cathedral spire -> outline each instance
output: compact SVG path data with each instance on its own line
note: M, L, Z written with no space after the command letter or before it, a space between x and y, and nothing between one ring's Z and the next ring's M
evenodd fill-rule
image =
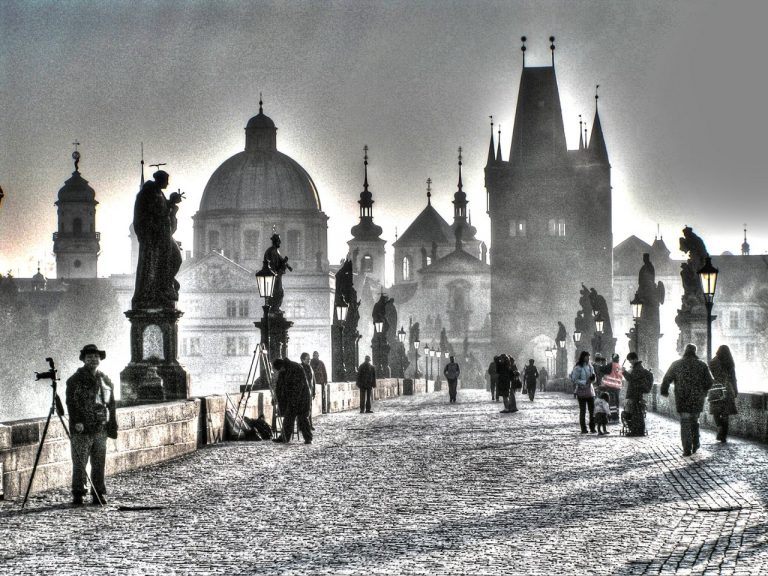
M579 145L579 149L581 152L584 148L584 141L582 131L582 127L583 123L581 114L579 114L579 138L580 136Z
M497 162L502 162L503 160L501 148L501 125L499 122L498 129L498 145L497 149L496 158Z
M263 114L263 101L262 92L260 92L259 109L259 114Z
M744 240L741 246L741 252L743 256L748 256L750 253L750 246L747 240L747 225L745 222L744 227Z
M427 184L427 194L428 206L431 206L431 185L432 181L429 177L426 182Z
M462 175L462 148L458 147L458 169L459 167L458 186L457 191L454 195L454 225L466 224L467 208L468 203L466 194L463 190Z
M141 142L141 159L140 163L141 167L140 188L141 189L144 185L145 181L144 168L145 161L144 163L143 144L143 142Z
M360 217L362 221L365 218L372 219L372 207L374 202L372 199L372 194L369 190L367 171L368 167L368 152L369 148L366 144L364 147L364 189L360 194L360 198L359 202L360 206Z
M494 152L494 140L493 125L494 127L493 119L493 115L489 116L491 123L490 121L491 129L491 136L490 141L487 161L487 165L493 164L496 160Z
M589 149L594 159L599 162L607 164L609 163L606 145L602 130L598 109L598 104L599 96L597 92L599 85L596 85L595 102L595 116L593 124L592 136L589 145Z

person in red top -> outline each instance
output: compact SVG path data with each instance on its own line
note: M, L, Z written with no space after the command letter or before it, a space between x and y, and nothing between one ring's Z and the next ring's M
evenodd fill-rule
M602 377L601 386L609 394L609 403L610 411L609 420L612 422L619 422L620 393L623 385L622 374L622 368L619 362L619 354L613 354L611 363L601 368Z

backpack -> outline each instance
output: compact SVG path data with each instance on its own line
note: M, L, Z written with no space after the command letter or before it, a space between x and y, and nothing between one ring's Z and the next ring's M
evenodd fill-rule
M652 371L648 369L643 368L644 372L643 376L644 378L642 390L643 390L643 393L651 393L654 382L654 377Z

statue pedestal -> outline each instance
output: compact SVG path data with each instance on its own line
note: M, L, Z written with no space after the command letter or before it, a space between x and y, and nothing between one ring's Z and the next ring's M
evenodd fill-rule
M179 309L165 309L131 310L124 313L131 323L131 361L121 373L121 400L128 403L144 403L168 400L186 399L189 395L189 376L177 360L178 320L183 314Z
M675 320L680 330L677 345L677 350L681 355L687 344L691 343L696 345L700 355L706 351L707 343L707 314L703 306L695 306L688 310L679 310Z
M271 310L268 314L268 328L269 344L268 351L270 362L278 358L286 358L287 344L289 340L288 331L293 325L293 322L285 319L282 309L275 312ZM259 328L263 335L264 329L263 325L264 319L254 323L255 327Z

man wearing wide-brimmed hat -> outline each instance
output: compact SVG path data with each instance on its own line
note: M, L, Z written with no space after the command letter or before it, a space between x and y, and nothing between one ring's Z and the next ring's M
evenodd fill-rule
M71 431L71 451L73 466L72 483L73 505L81 505L87 492L86 483L86 466L90 458L91 466L91 492L93 504L106 504L105 469L108 422L112 421L111 431L116 432L115 407L112 382L106 375L97 369L101 361L106 357L106 353L93 344L88 344L80 352L79 358L84 364L66 383L66 401Z

